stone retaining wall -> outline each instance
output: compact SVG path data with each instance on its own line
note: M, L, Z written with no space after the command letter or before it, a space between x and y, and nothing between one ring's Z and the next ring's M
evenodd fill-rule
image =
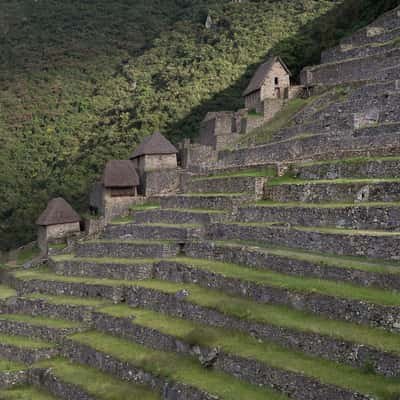
M76 249L76 255L82 257L103 257L140 258L174 257L179 254L180 248L178 244L174 243L151 243L145 244L125 242L123 241L119 242L87 242L78 245Z
M143 223L161 223L200 224L206 225L210 223L216 222L220 222L225 221L226 217L225 213L209 213L184 211L176 210L167 210L159 210L145 211L135 212L134 217L135 221L140 224Z
M188 227L190 228L176 226L166 227L168 226L146 225L139 225L136 223L126 223L128 224L116 225L109 225L106 229L103 235L103 239L117 239L119 238L127 240L177 240L182 241L190 239L200 239L204 237L204 227ZM181 221L175 221L175 224L181 224Z
M316 183L295 184L297 183L266 186L264 190L264 198L270 200L277 202L308 202L312 203L337 202L396 202L400 201L400 182L384 182L371 184L362 182L358 183Z
M79 332L83 330L83 328L54 328L46 326L33 325L28 323L19 321L5 320L1 318L1 309L0 312L0 333L7 335L14 335L28 337L46 341L51 342L60 342L64 337L74 333Z
M292 206L288 207L280 206L263 206L240 208L236 220L242 222L284 222L293 225L301 226L330 227L357 229L382 230L394 231L400 229L400 207L391 207L379 206L367 207L356 203L351 206L331 208L323 207L319 208L303 206Z
M79 387L75 385L65 382L54 374L51 369L34 369L29 372L29 383L45 389L50 393L57 397L56 398L68 400L97 400Z
M300 165L295 165L291 166L291 175L297 178L306 180L353 178L353 179L362 178L381 178L400 177L400 160L386 160L372 160L345 162L335 162L322 164Z
M387 260L400 260L400 235L389 236L383 235L375 235L347 234L339 232L335 233L312 231L304 231L282 225L266 226L230 224L215 224L209 227L210 239L215 240L228 240L255 241L262 242L317 252L331 253L340 255L359 256L365 256L373 258L379 258Z
M26 384L28 380L27 371L7 372L2 372L4 371L0 372L0 389L5 389L17 386Z
M395 290L400 290L400 274L383 273L366 271L349 267L345 268L323 263L312 262L284 256L276 255L269 253L267 249L258 248L254 246L237 245L233 246L228 245L216 244L212 242L196 242L186 244L185 249L186 255L193 258L201 258L236 264L251 268L271 270L288 275L317 278L349 283L369 287L377 287L382 289Z
M178 196L176 197L171 197L165 198L161 200L161 208L179 208L188 209L192 208L203 209L212 209L228 210L236 207L243 203L247 199L246 196ZM251 196L247 196L249 201L250 197Z
M162 393L162 400L215 400L214 396L195 387L182 384L160 376L156 376L127 362L124 362L102 352L96 350L86 345L73 341L65 342L64 349L64 353L66 357L75 362L89 366L100 370L106 373L113 375L122 380L146 385L152 389Z
M302 85L307 86L320 85L318 84L329 85L335 85L355 81L378 80L387 80L388 78L382 70L390 66L395 66L399 64L400 60L400 48L395 48L394 50L388 51L383 54L362 58L347 60L330 64L325 64L315 67L308 67L303 70L300 77Z
M59 349L54 347L44 348L37 348L39 349L24 347L19 347L15 345L11 345L5 344L0 343L0 356L1 358L30 365L31 365L41 360L48 359L55 357L59 354Z
M346 157L390 155L398 155L400 152L400 135L388 135L360 137L343 137L337 138L326 135L319 135L277 143L270 144L231 151L228 150L219 152L219 164L220 168L233 167L239 165L253 166L265 163L304 160L317 160L338 159Z

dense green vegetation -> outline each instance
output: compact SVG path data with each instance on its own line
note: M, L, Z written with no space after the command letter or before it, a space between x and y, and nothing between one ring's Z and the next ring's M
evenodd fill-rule
M353 0L288 0L250 1L234 5L228 1L194 0L97 0L93 2L50 0L5 0L0 6L0 160L0 248L9 248L30 240L34 232L34 221L51 196L62 195L80 210L84 210L91 181L101 172L106 160L115 157L127 157L140 139L158 128L176 141L185 136L195 136L199 122L207 111L241 107L240 94L257 65L271 52L282 56L296 75L304 65L318 63L320 51L335 44L342 36L365 25L382 12L398 4L399 0ZM203 26L207 13L213 17L214 27L208 30Z

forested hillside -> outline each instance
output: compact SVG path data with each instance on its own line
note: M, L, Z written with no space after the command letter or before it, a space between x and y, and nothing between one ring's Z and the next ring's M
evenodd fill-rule
M318 63L320 51L337 43L340 38L368 23L381 13L399 4L399 0L279 0L245 2L235 5L228 1L158 0L98 0L90 2L78 0L7 0L0 3L0 204L0 249L14 247L31 239L34 232L33 222L50 197L61 195L82 211L85 207L88 188L96 175L102 170L105 160L115 157L126 157L140 139L156 129L160 129L176 141L184 137L196 135L199 122L207 111L241 107L241 91L259 62L270 52L281 55L295 74L305 65ZM213 27L206 30L204 23L208 14L212 17Z

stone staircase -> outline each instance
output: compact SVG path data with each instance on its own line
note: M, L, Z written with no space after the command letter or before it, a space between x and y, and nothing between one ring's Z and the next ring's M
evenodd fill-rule
M78 399L253 400L395 400L400 398L400 141L396 103L398 85L394 80L350 86L343 97L327 92L295 117L299 126L280 131L272 142L253 147L220 152L218 165L200 173L188 173L184 176L180 193L133 209L128 219L112 221L99 238L77 243L72 252L52 256L45 267L27 270L16 268L0 271L0 398L18 398L19 385L28 385L34 399ZM363 44L372 49L373 38L383 44L398 31L398 9L342 43L342 52ZM350 126L324 130L340 114L344 121L368 110L372 105L380 109L380 123L355 130ZM304 136L306 126L316 128L313 133Z

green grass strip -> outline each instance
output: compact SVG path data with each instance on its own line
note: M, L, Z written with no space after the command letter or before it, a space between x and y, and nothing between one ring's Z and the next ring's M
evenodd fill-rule
M284 177L273 178L268 181L267 184L268 187L274 186L289 185L319 185L324 184L335 185L344 184L348 185L355 184L363 184L368 185L386 183L400 183L400 178L379 178L375 179L367 178L358 179L348 178L336 179L328 180L330 179L311 180L307 180L299 179L288 177L282 176Z
M167 293L174 294L183 289L189 290L188 301L198 305L216 310L220 312L237 318L255 322L264 323L307 332L311 332L335 337L357 343L362 343L384 351L390 352L400 355L400 335L383 330L338 320L333 320L317 315L293 309L283 306L256 303L247 299L228 295L219 291L202 288L193 284L165 282L152 280L138 282L139 286L147 287ZM69 297L61 297L58 304L69 304ZM75 282L84 282L88 280L75 278ZM71 301L85 301L85 299L79 299L71 298ZM97 279L98 284L106 282ZM40 279L40 274L33 278Z
M64 329L77 328L81 326L80 324L64 320L59 320L41 317L37 316L33 317L28 315L18 314L0 314L0 321L9 321L26 323L31 325L38 326L42 326L50 328L60 329Z
M123 240L119 239L111 240L105 240L107 239L102 240L98 239L100 240L92 240L84 242L84 243L91 244L110 244L117 243L121 244L146 245L164 245L172 244L176 243L172 240Z
M113 219L110 221L110 225L123 225L135 222L132 216L128 216L126 217L120 217Z
M6 390L0 391L0 399L5 400L55 400L57 399L45 391L32 387L25 386L21 387L16 387Z
M163 210L172 212L181 213L186 213L205 214L224 214L224 211L220 210L209 209L199 208L186 208L188 209L182 208L176 209L170 208L168 208Z
M180 197L197 197L201 198L216 197L228 197L226 198L235 197L241 197L248 196L251 194L244 192L194 192L192 193L190 192L177 196Z
M17 293L16 294L16 290L4 285L0 285L0 300L4 300L9 298L11 297L15 297Z
M323 266L332 266L336 267L357 269L369 272L384 273L389 273L396 274L400 273L400 263L396 262L390 262L379 260L372 260L368 257L354 256L340 256L332 254L310 252L289 248L271 245L263 242L251 241L216 241L215 243L222 246L240 249L244 247L250 250L253 249L268 254L314 263Z
M379 161L377 162L394 161L400 161L400 156L385 156L383 157L378 156L374 157L351 157L346 159L324 160L320 161L316 161L298 162L292 164L299 167L319 166L322 165L327 165L354 164Z
M160 209L160 207L161 207L159 202L147 202L147 203L136 205L134 205L129 208L131 212L132 211L146 211Z
M51 368L53 373L63 381L67 383L75 385L79 387L89 394L100 400L156 400L161 399L160 394L153 392L145 386L126 382L113 377L96 369L81 365L75 364L63 359L59 358L40 362L36 366L44 368Z
M129 341L111 336L95 332L89 332L84 334L72 335L72 339L85 344L97 350L113 356L122 361L130 363L153 374L160 375L172 380L196 387L209 393L219 396L220 399L231 400L242 400L246 399L257 400L280 400L287 399L287 397L267 389L262 389L257 387L240 381L224 373L205 369L200 365L196 359L169 352L157 351Z
M276 177L276 168L267 168L265 169L249 169L238 171L223 173L214 175L210 175L205 177L196 177L192 179L193 182L197 182L215 180L230 178L234 178L249 177L249 178L256 177Z
M328 203L312 203L290 202L277 202L266 200L262 200L250 205L250 207L273 208L310 208L321 209L360 208L400 208L400 202L360 202Z
M132 265L139 264L137 265L148 264L153 264L162 260L166 260L169 258L162 258L164 259L158 258L123 258L101 257L79 257L72 254L68 254L66 255L53 256L50 258L56 262L72 261L77 262L87 262L101 264L110 264L108 263L117 264L128 264Z
M0 344L14 346L19 348L34 349L43 349L50 348L54 347L54 344L38 340L34 340L26 337L18 336L12 336L0 334Z
M43 300L51 304L58 305L63 305L67 304L73 306L83 306L87 307L96 308L104 306L111 303L105 299L99 299L83 298L68 296L55 296L37 293L33 293L25 296L27 298L33 300Z
M359 369L314 357L308 356L299 352L292 351L272 343L260 343L257 339L247 335L233 332L223 329L215 328L181 319L171 317L148 310L138 309L133 309L125 305L107 307L100 311L119 317L130 317L134 314L133 323L157 330L165 334L173 336L191 345L199 345L211 348L220 348L226 352L243 357L257 360L267 365L305 375L315 378L324 383L342 387L367 394L372 394L383 399L390 399L392 395L400 393L400 380L387 378L364 372Z
M26 369L26 366L25 366L21 363L16 362L7 360L2 358L0 358L0 374L6 372L12 372L21 371Z

